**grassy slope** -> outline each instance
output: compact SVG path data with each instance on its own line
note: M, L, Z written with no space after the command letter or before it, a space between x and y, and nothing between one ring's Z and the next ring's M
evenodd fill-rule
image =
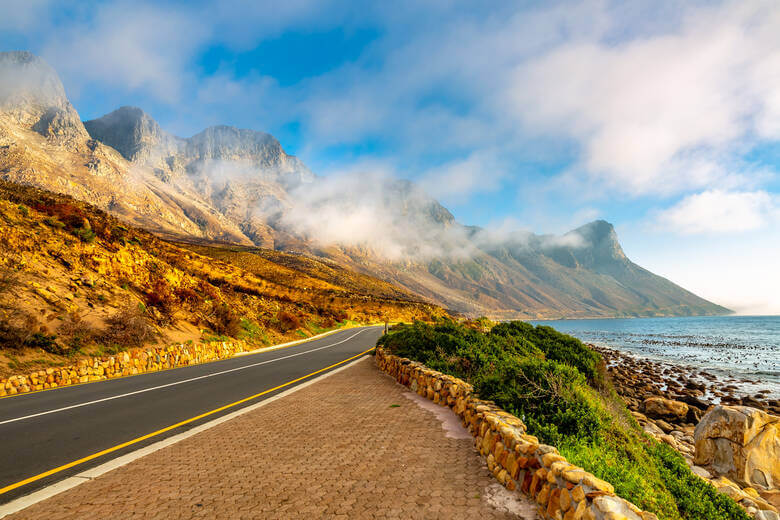
M214 252L208 257L164 241L147 232L126 226L115 218L87 204L62 195L0 181L0 375L60 364L80 353L94 354L134 346L139 342L162 342L200 340L223 336L238 337L261 345L285 339L298 339L339 325L347 320L364 321L426 319L443 313L440 308L417 301L381 281L356 275L351 286L339 285L339 276L316 278L294 267L264 260L261 256ZM119 326L131 322L133 330ZM341 278L349 279L348 273L340 273Z
M749 518L737 504L691 472L681 456L668 447L644 435L606 379L601 357L574 338L561 334L549 327L535 327L522 322L498 324L486 333L473 329L484 327L484 322L472 328L444 320L433 327L420 323L400 327L379 341L398 355L419 361L434 369L463 378L474 385L481 398L491 400L524 420L531 434L558 448L567 459L614 485L619 495L666 520L728 520Z
M350 270L343 267L301 254L295 254L261 248L236 245L211 245L180 243L181 247L191 250L199 254L234 264L247 271L272 281L282 286L303 287L314 290L324 290L356 297L361 296L373 299L418 302L423 301L419 296L377 278Z

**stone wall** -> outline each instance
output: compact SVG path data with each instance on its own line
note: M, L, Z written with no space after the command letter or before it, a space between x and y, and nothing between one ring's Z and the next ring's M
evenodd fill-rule
M178 344L169 346L136 348L110 356L92 357L81 358L74 364L65 367L49 368L24 375L16 375L0 379L0 396L10 395L126 376L207 362L231 357L237 353L252 349L245 342L238 340L227 342L220 341L194 344Z
M473 393L473 387L460 379L431 370L419 363L392 355L385 348L377 347L376 362L378 367L412 390L442 406L448 406L459 416L475 438L476 447L486 459L488 467L498 481L508 489L527 494L539 504L539 516L548 520L657 520L654 514L642 511L631 503L615 495L613 486L567 461L554 447L541 444L536 437L526 434L526 428L520 419L500 409L492 403L477 399Z

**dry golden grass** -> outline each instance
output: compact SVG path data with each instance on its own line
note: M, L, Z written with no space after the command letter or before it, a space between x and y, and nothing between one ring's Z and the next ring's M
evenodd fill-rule
M20 333L11 340L0 343L0 375L15 371L12 365L22 360L27 365L37 359L43 364L57 363L69 356L100 353L134 346L138 341L161 342L200 340L222 335L237 337L261 344L310 335L348 321L363 322L427 320L444 312L383 281L304 257L257 249L174 244L128 225L89 205L63 195L0 181L0 269L13 279L13 290L0 291L0 325ZM116 330L117 322L132 313L133 330Z

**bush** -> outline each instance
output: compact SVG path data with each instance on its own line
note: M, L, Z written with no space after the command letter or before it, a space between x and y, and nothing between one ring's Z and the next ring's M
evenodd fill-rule
M16 291L21 284L18 271L11 265L0 266L0 347L8 349L20 349L26 346L36 330L38 323L34 316L19 309L15 302Z
M95 241L96 236L93 230L88 228L76 228L71 232L83 242L87 243L91 243Z
M215 287L209 283L203 280L200 280L198 286L198 292L200 292L206 300L215 300L219 299L219 290Z
M279 326L279 330L283 332L289 332L300 328L301 324L299 318L295 315L289 312L285 311L279 311L276 316Z
M70 313L59 327L57 331L60 336L68 347L73 351L77 351L93 340L95 336L95 332L89 324L85 322L78 313Z
M148 323L140 306L130 304L120 310L105 321L106 327L99 335L97 339L109 346L125 348L140 347L154 338L154 330Z
M521 337L532 343L542 351L545 355L549 359L575 367L593 383L602 384L604 380L597 368L601 358L597 353L588 348L577 339L571 336L563 334L548 326L534 326L529 323L518 321L497 324L491 329L490 334L505 337Z
M192 307L196 307L201 301L200 295L192 289L187 287L180 287L175 290L174 294L181 302L186 304Z
M65 354L68 352L56 342L57 336L55 335L51 335L41 332L35 332L25 342L25 346L33 348L38 348L52 354L59 355Z
M152 282L152 287L146 294L146 304L156 309L158 313L157 320L163 325L172 322L178 305L178 300L174 294L168 282L163 278L158 278Z
M418 361L433 369L465 379L473 385L480 398L492 401L524 420L530 434L538 436L542 442L555 445L570 462L580 466L614 485L617 493L643 509L656 513L662 520L747 520L747 515L735 502L694 475L679 454L643 434L605 378L602 358L578 340L547 327L520 322L500 323L484 333L477 327L460 325L450 320L441 320L433 326L420 323L395 327L377 343L389 348L397 355Z
M43 219L43 223L50 227L57 229L64 229L65 225L65 224L56 218L52 217L47 217Z
M210 321L210 326L215 333L220 336L237 337L241 331L241 321L228 305L224 303L220 303L215 307L213 315Z

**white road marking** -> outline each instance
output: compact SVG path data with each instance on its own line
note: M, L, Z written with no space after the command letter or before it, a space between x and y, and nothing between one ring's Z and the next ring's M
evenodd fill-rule
M338 373L366 360L370 356L362 356L347 364L332 370L311 380L302 383L260 402L241 409L157 442L144 448L139 449L46 487L30 494L16 499L0 506L0 519L34 504L93 479L138 459L181 441L244 414L251 412Z
M313 349L277 358L217 372L170 383L113 396L73 405L6 420L0 421L0 425L11 423L41 416L60 412L112 400L139 394L169 387L185 383L225 374L258 366L295 357L332 347L343 343L353 338L366 329L361 330L341 341Z

